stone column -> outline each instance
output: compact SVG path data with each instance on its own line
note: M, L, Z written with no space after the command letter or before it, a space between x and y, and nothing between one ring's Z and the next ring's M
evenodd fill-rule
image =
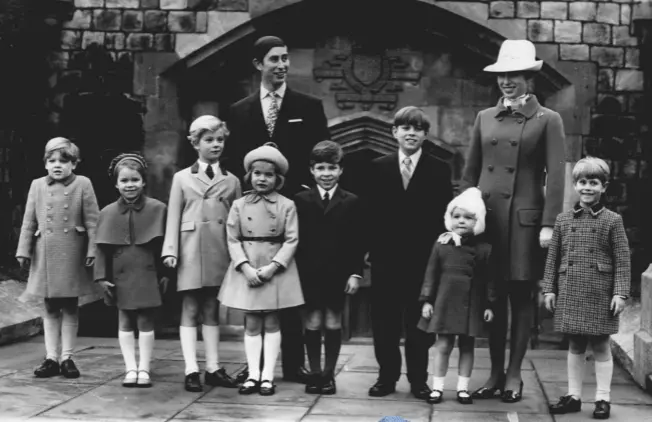
M640 330L634 336L634 376L637 383L649 391L652 391L652 263L642 276L641 285L641 323Z

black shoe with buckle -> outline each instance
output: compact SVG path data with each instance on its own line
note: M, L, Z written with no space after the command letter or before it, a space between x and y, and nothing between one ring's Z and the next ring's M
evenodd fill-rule
M513 390L505 390L502 395L502 402L507 403L515 403L521 401L522 399L523 382L521 380L519 388L519 391L517 392Z
M34 371L34 375L38 378L47 378L55 376L60 374L60 367L59 363L51 359L45 359Z
M473 404L473 399L470 394L469 391L465 390L461 390L457 391L457 401L461 404L466 405Z
M200 378L199 372L195 372L188 374L185 378L185 390L191 392L202 392L203 390Z
M248 365L245 365L243 369L236 375L235 380L239 386L246 382L249 377Z
M549 410L551 414L562 414L580 412L581 410L581 400L577 399L571 395L561 396L558 402L549 406Z
M321 394L326 395L332 395L336 394L336 384L334 378L331 376L326 378L322 385L321 390Z
M260 385L259 381L252 379L247 379L240 387L238 392L242 395L249 395L259 391L259 385Z
M611 409L610 402L609 402L602 400L595 402L595 409L593 413L593 418L598 419L608 419L610 416L610 407Z
M323 380L321 374L311 374L309 377L305 387L305 392L308 394L321 394L322 384Z
M220 369L211 373L206 371L205 376L205 384L213 386L216 386L228 388L237 388L238 386L237 381L231 377L226 373L225 368L220 368Z
M386 382L379 380L369 389L368 395L372 397L383 397L395 392L396 390L396 382Z
M432 390L432 391L426 400L428 404L438 404L442 402L443 398L443 392L440 390Z
M60 367L61 373L65 378L72 379L78 378L80 375L79 371L72 359L69 358L60 363Z
M262 380L260 383L259 390L259 394L262 396L270 396L275 394L275 389L276 387L271 381L267 380Z
M471 396L474 399L485 399L500 398L503 393L505 381L505 373L499 377L499 378L497 383L492 387L482 387L474 391Z

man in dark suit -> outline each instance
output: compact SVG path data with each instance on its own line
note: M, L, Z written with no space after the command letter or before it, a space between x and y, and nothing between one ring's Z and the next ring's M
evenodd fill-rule
M243 158L250 151L268 142L274 142L289 162L289 170L286 176L286 182L280 193L287 197L291 198L302 189L301 185L308 185L312 179L309 170L309 158L311 150L317 143L330 137L322 101L316 98L290 89L286 83L290 60L285 42L278 37L266 36L257 40L254 45L253 64L261 75L261 85L259 90L231 106L225 119L231 133L226 145L221 163L231 172L242 179L244 175ZM302 324L297 308L289 308L280 312L282 337L282 356L283 376L285 380L305 382L309 372L304 367L305 359ZM237 379L246 379L246 369Z
M369 396L381 397L393 393L401 372L401 355L399 346L401 333L405 329L405 355L408 379L411 385L411 392L417 398L426 399L431 391L427 385L428 350L435 337L416 328L421 314L419 295L429 255L435 240L444 230L444 216L446 208L452 197L451 175L448 166L425 153L422 148L430 127L428 119L423 111L415 107L405 107L396 113L392 130L399 145L398 152L374 160L369 180L370 184L367 192L370 209L374 211L367 216L371 224L368 231L372 284L371 288L372 296L371 308L375 355L380 367L378 380L369 390Z

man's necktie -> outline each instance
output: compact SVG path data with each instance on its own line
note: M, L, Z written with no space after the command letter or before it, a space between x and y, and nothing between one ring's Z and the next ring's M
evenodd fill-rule
M403 161L403 165L401 170L401 174L402 176L404 189L408 190L407 189L412 175L412 162L410 158L406 157Z
M326 210L330 202L330 197L329 192L325 192L323 199L324 210Z
M213 179L215 175L214 171L212 167L212 165L208 164L206 170L206 174L211 180Z
M278 96L277 92L271 92L267 95L271 96L271 101L267 116L267 125L268 133L270 138L273 136L275 125L279 113Z

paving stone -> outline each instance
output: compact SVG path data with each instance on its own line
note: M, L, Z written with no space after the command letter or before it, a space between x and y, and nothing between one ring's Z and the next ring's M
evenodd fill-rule
M426 422L430 420L431 406L423 401L419 401L416 406L412 403L387 400L374 400L370 403L371 400L359 399L358 400L346 399L338 397L322 397L310 411L310 415L330 415L356 417L375 417L377 422L384 416L399 416L412 422L421 421Z
M280 406L251 404L247 405L203 402L199 402L191 405L176 416L175 420L179 420L222 421L226 422L233 421L251 420L263 422L281 422L300 421L309 409L306 407L300 407Z
M633 46L638 44L638 38L630 35L630 25L625 25L623 26L616 26L612 27L613 44L621 46Z
M5 420L25 419L33 417L47 409L50 406L31 406L17 403L15 404L5 404L0 401L0 419Z
M373 416L369 416L359 415L355 416L345 415L336 415L314 414L310 413L306 416L300 421L305 422L378 422L380 418Z
M219 344L219 359L221 363L246 363L246 357L244 350L222 349L222 343ZM170 353L165 356L165 359L184 361L181 349ZM202 342L198 342L197 349L197 357L198 361L205 361L205 354L203 344ZM279 354L279 360L281 358Z
M620 14L620 24L623 25L630 25L631 21L631 6L626 4L622 4L624 5L621 5Z
M589 46L584 44L560 44L560 60L570 60L585 61L589 60Z
M167 360L156 360L151 363L152 379L155 382L169 382L181 384L184 378L185 364L183 361L174 361L165 359ZM227 373L232 376L241 370L244 366L243 364L235 363L231 363L223 364L219 364L224 367ZM202 381L203 382L204 369L201 365Z
M432 419L434 422L439 420L449 422L469 422L473 421L482 422L510 422L514 421L525 422L551 422L555 420L551 417L553 416L542 414L543 415L533 414L524 414L516 412L490 412L486 413L466 412L457 411L455 412L450 412L437 410L433 410Z
M249 9L248 0L218 0L217 6L217 10L224 11L234 11L247 12Z
M623 65L624 57L624 49L619 47L593 47L592 45L590 55L591 53L591 60L597 62L600 66L609 67L620 67Z
M121 375L124 371L124 362L122 356L112 356L89 355L85 356L74 356L73 358L82 375L76 379L69 379L59 376L38 380L44 383L53 384L65 384L74 385L78 384L89 385L98 385L110 380ZM7 376L8 379L28 381L34 380L33 370L42 362L36 361L12 374Z
M296 383L288 383L279 378L274 380L276 387L276 393L272 396L261 396L256 394L247 396L238 394L238 389L214 388L197 400L200 402L206 402L217 403L269 405L281 406L300 407L308 408L314 404L318 397L315 395L309 395L305 393L305 385ZM340 386L338 382L338 391Z
M109 8L138 8L139 6L139 0L106 0L106 7Z
M615 89L618 91L642 91L644 88L644 75L642 71L636 70L632 70L629 69L625 70L617 70L616 75Z
M64 22L63 27L71 29L90 29L93 14L91 10L76 10L73 14L71 21Z
M625 67L630 68L639 68L640 66L640 49L638 48L628 48L626 50Z
M539 377L542 382L567 382L567 364L566 359L561 360L539 359L533 359L532 362ZM632 383L631 376L623 369L615 365L612 378L612 384L628 384ZM594 360L586 362L584 384L595 384L595 369Z
M117 9L104 9L100 10L95 10L93 20L94 29L101 31L114 31L120 29L122 20L121 11Z
M54 406L80 395L94 388L94 385L82 384L73 384L46 382L42 382L33 378L26 380L5 377L0 379L0 415L4 414L4 409L16 406L39 407L45 407Z
M515 6L513 1L492 1L490 4L489 14L491 18L513 18L515 14Z
M103 7L104 5L104 0L75 0L74 3L75 8L92 8Z
M553 20L530 20L528 23L528 39L534 42L548 42L553 41L554 37L553 24Z
M585 23L583 29L583 43L596 44L607 45L611 44L611 29L610 25L601 23Z

